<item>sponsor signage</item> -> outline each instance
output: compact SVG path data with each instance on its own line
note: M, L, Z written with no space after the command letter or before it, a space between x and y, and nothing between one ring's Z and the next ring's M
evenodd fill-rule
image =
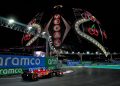
M46 67L36 67L38 68L34 67L36 68L30 68L27 70L31 71L39 69L43 68L41 69L46 69Z
M67 65L70 66L76 66L80 64L80 61L67 61Z
M49 69L53 69L57 68L58 60L57 58L53 57L54 58L50 57L48 58L46 58L46 67Z
M54 57L50 57L44 58L32 56L24 56L10 55L0 55L0 75L5 75L16 74L20 74L22 73L22 69L27 69L31 70L43 68L46 69L46 68L49 69L53 69L57 68L58 60L58 59Z
M25 68L38 67L45 66L45 58L41 58L32 56L24 56L10 55L0 55L0 68L19 68L17 67L21 68Z
M18 74L22 74L23 73L22 68L13 68L9 69L0 69L0 75L5 75Z

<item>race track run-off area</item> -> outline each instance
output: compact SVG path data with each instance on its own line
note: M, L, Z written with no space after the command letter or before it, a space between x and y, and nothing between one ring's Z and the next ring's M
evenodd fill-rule
M55 77L43 79L39 79L38 81L23 81L20 75L16 76L2 77L0 79L0 86L120 86L120 79L119 74L120 76L120 70L114 69L97 68L96 70L96 68L92 68L78 67L69 67L71 68L67 68L63 69L64 73L65 74L61 77Z

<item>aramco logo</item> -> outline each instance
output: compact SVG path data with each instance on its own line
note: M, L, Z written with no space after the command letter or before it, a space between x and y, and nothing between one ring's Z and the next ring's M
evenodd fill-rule
M13 57L8 57L6 58L0 57L0 66L11 66L9 65L14 66L25 66L32 65L30 66L39 65L41 64L41 62L40 58L28 58L30 57L26 58L22 57L23 58Z

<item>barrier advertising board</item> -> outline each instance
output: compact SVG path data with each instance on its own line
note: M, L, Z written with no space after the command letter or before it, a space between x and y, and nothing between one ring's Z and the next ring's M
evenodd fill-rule
M47 57L46 60L46 67L49 69L55 69L57 67L58 59L54 57Z
M76 66L80 64L80 61L73 61L69 60L71 61L68 60L67 63L68 66Z
M22 68L10 68L8 69L0 69L0 75L5 75L18 74L22 74L23 70L22 72Z
M45 66L45 58L36 57L32 56L24 56L10 55L0 55L0 69L3 68L30 68L37 67L41 67Z
M46 68L50 69L54 69L57 68L58 60L58 59L54 57L50 57L44 58L32 56L25 56L11 55L0 55L0 75L5 75L16 74L20 74L22 73L22 69L26 69L33 70L37 68L42 68L46 69Z

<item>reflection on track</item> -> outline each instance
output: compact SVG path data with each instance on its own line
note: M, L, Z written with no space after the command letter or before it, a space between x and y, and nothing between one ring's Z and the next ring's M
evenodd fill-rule
M65 74L72 73L74 71L72 70L68 70L62 73Z

